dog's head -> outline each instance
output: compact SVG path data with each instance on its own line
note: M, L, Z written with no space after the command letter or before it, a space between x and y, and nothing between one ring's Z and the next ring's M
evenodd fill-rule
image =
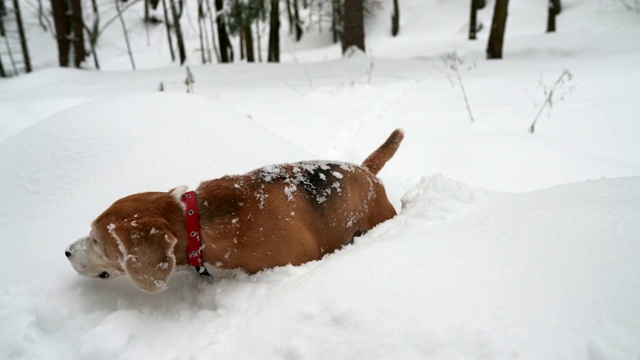
M126 274L130 276L135 285L148 293L156 293L165 289L176 264L174 249L177 239L170 229L170 221L182 212L178 198L182 189L175 189L169 192L154 192L135 194L118 200L97 218L92 224L89 236L81 238L72 244L65 250L65 254L76 271L82 275L99 279L108 279Z

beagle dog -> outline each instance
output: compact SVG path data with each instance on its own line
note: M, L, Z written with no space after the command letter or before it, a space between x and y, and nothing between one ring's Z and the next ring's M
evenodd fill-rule
M287 264L297 265L319 259L351 242L354 237L395 216L396 212L376 175L397 150L404 136L399 128L359 166L348 163L320 161L308 161L262 167L243 175L233 175L202 182L194 192L186 194L186 187L179 187L166 192L148 192L135 194L119 199L93 221L89 235L76 241L64 251L74 270L84 276L105 279L127 274L136 286L150 294L164 290L176 266L192 264L192 253L203 264L223 269L242 269L250 273ZM187 229L190 215L196 222L196 229ZM190 196L193 204L190 209L185 199ZM191 244L191 236L200 242Z

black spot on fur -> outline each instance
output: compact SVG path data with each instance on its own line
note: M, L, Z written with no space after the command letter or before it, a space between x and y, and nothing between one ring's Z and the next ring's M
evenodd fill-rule
M283 182L287 188L293 187L293 189L286 191L302 191L311 208L316 209L320 213L342 193L342 178L350 172L353 172L353 165L337 163L331 163L320 161L311 161L277 165L262 168L255 172L252 178L268 183L279 181Z
M313 208L318 209L322 209L332 202L335 197L341 193L341 178L335 175L340 173L340 166L336 164L326 164L325 166L318 167L312 170L306 170L304 175L305 179L302 184L307 199Z

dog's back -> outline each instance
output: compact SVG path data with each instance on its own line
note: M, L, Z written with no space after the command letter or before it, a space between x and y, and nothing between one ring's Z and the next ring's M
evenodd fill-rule
M375 175L395 153L403 138L402 130L395 130L384 143L367 158L361 166L333 161L310 161L266 166L244 174L203 182L197 190L201 222L203 227L202 236L205 247L203 254L206 261L222 268L241 268L251 273L267 268L289 264L297 265L311 260L315 260L349 243L353 238L366 232L375 226L395 216L396 211L388 199L384 188ZM225 213L217 210L224 204L241 204L236 208Z

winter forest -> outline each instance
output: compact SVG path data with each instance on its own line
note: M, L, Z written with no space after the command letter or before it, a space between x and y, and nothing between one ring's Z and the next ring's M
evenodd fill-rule
M132 25L126 22L142 22L145 32L154 27L164 27L171 60L182 65L188 59L182 27L196 24L199 41L198 54L190 53L194 58L190 63L231 63L235 61L258 62L280 62L280 30L283 25L297 42L308 32L331 34L332 42L341 44L343 53L352 47L366 52L364 18L379 10L385 2L381 0L199 0L188 5L184 0L128 0L124 1L84 0L24 0L22 5L28 13L29 20L36 18L43 32L49 33L57 45L58 61L60 67L94 67L100 70L99 49L101 35L110 26L121 26L132 69L137 69L129 38ZM6 39L0 59L0 76L7 76L21 71L30 72L32 68L29 54L28 37L25 33L19 0L1 0L0 5L0 35ZM501 59L509 0L495 1L487 49L487 59ZM468 38L475 41L477 33L483 26L477 19L477 12L486 7L486 0L471 0ZM556 20L562 9L561 0L549 0L546 32L555 32ZM389 31L392 36L400 34L400 0L392 0L388 5L392 8ZM141 16L132 19L124 16L125 12L137 10ZM194 12L183 17L186 11ZM155 46L149 41L147 46Z
M260 359L640 359L640 0L0 0L0 347L0 360ZM377 176L397 214L364 233L355 232L351 242L317 260L248 272L238 268L223 270L217 260L203 263L214 279L205 278L187 266L177 266L155 295L141 290L129 274L84 276L69 259L71 243L94 236L93 222L118 199L141 192L172 193L176 189L195 190L204 181L248 173L258 168L282 169L297 161L362 163L398 127L405 131L401 145ZM283 204L305 186L294 181L269 193ZM113 261L131 258L115 245L109 253ZM286 222L302 213L296 209L284 216ZM168 269L162 262L149 267L160 272ZM252 217L227 220L231 227ZM266 199L259 192L249 193L249 199ZM256 202L254 217L261 216L261 203ZM296 245L297 233L285 238Z

